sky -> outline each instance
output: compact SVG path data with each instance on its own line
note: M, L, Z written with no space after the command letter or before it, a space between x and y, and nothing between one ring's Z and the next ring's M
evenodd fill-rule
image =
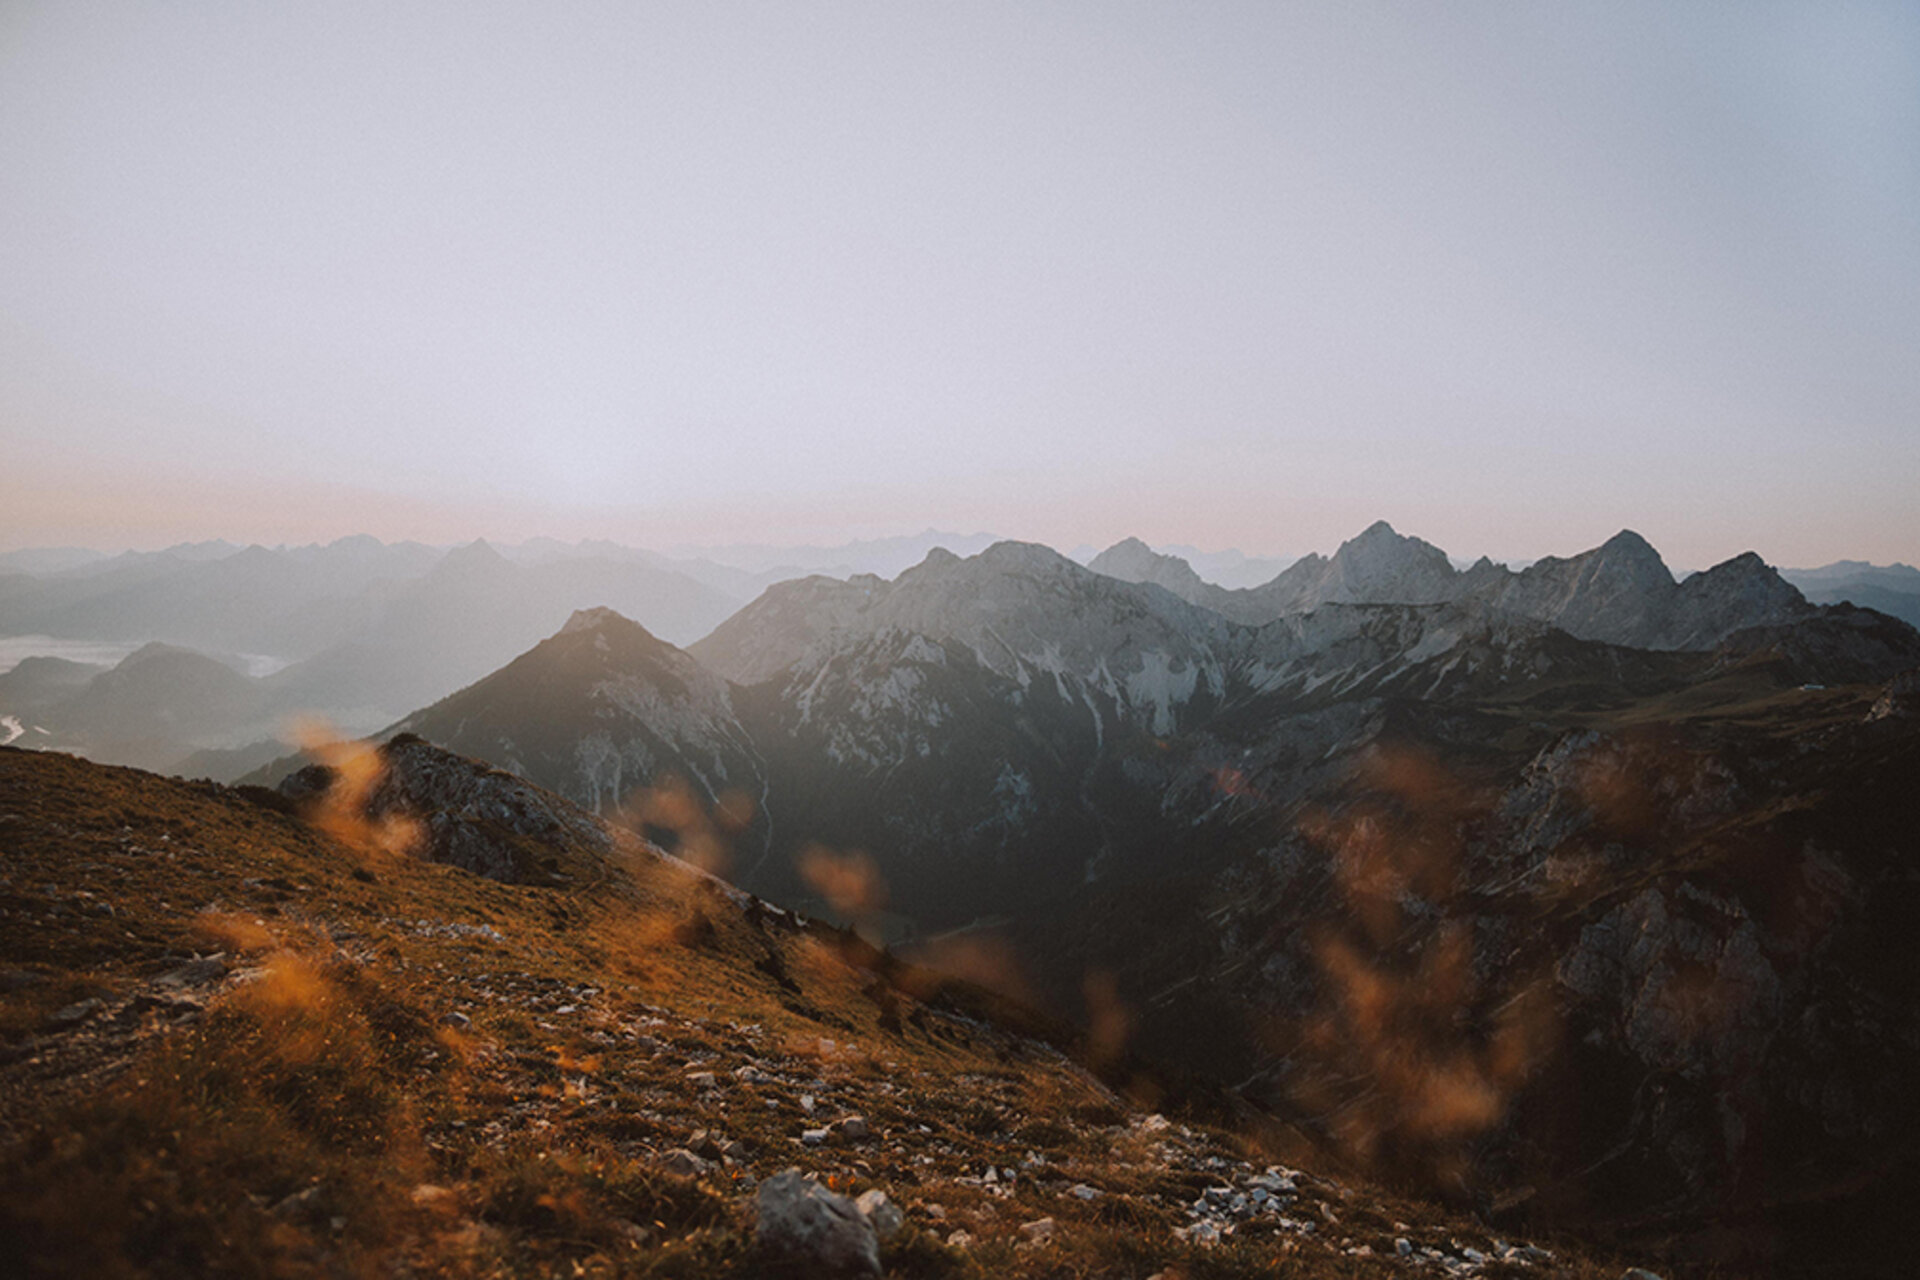
M608 537L639 545L838 541L942 526L1079 546L1129 537L1275 555L1327 549L1380 517L1461 555L1567 555L1634 527L1677 565L1703 566L1750 548L1783 565L1920 559L1920 6L1738 3L1448 4L353 4L0 2L0 545L157 546L188 539Z

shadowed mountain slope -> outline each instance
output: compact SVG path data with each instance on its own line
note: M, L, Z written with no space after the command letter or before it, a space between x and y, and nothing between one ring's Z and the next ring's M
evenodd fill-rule
M756 749L736 717L730 687L683 652L610 609L577 611L561 630L495 673L395 724L388 733L412 733L464 754L481 757L565 796L593 812L610 814L630 805L644 811L651 792L685 782L702 810L721 808L737 813L742 856L764 845L766 779Z
M274 722L265 689L256 681L208 655L157 642L146 645L110 669L91 677L68 697L41 704L35 715L52 733L44 745L81 752L102 760L155 768L167 768L199 745L232 745L271 733Z
M97 676L109 669L106 665L82 662L50 656L31 656L22 660L10 670L0 675L0 714L29 715L73 698Z

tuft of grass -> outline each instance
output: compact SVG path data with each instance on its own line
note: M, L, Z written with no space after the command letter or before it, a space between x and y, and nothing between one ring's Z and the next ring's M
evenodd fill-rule
M369 980L339 982L310 956L277 952L259 978L215 1006L199 1027L134 1060L131 1083L76 1102L33 1132L0 1173L0 1234L20 1243L15 1255L28 1275L183 1276L356 1273L397 1231L407 1175L420 1167L420 1144L404 1084L418 1066L407 1046L379 1031L380 988Z
M605 1145L574 1141L558 1147L522 1140L503 1150L485 1152L467 1172L485 1220L513 1228L525 1235L593 1250L628 1250L642 1243L667 1241L730 1224L734 1213L727 1198L701 1180L677 1176L625 1158Z

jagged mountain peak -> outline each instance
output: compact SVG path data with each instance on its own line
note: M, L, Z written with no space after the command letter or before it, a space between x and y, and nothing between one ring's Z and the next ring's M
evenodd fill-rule
M1452 597L1456 573L1444 552L1424 540L1399 534L1383 519L1341 544L1331 559L1309 554L1258 591L1277 612L1306 611L1327 603L1434 603Z
M1665 640L1676 648L1709 648L1744 628L1780 626L1808 617L1815 612L1800 591L1750 550L1687 578L1674 589L1675 613Z
M610 608L578 610L562 629L493 674L390 727L389 734L413 733L456 752L489 760L594 811L608 812L628 802L637 791L680 778L711 803L732 788L757 796L764 787L746 735L736 719L729 685L691 656Z
M512 568L512 563L482 538L450 550L430 571L429 578L437 580L476 577L495 573Z
M1718 572L1730 575L1753 576L1768 575L1778 577L1777 572L1756 552L1749 550L1738 554L1712 567L1708 572Z
M1336 551L1334 559L1339 559L1341 555L1379 554L1385 551L1410 552L1422 555L1437 554L1445 558L1439 548L1419 538L1398 533L1386 520L1378 520L1353 537L1343 542Z
M1042 544L1009 540L994 543L977 557L982 565L1000 569L1019 569L1058 572L1081 572L1081 567L1053 549Z
M922 598L929 592L945 593L963 589L961 583L984 585L1021 577L1065 578L1087 573L1086 569L1044 545L1003 539L973 556L961 557L939 548L932 549L924 560L873 592L874 600Z
M740 684L751 686L776 674L818 641L847 625L864 607L887 592L891 585L869 574L845 582L822 574L775 583L688 650L705 666ZM920 573L940 573L942 565L930 559L900 575L902 582Z
M1658 551L1641 535L1631 529L1623 529L1583 557L1574 557L1591 565L1621 572L1647 582L1673 582L1673 575Z
M1805 603L1801 592L1755 552L1747 551L1719 563L1704 571L1690 575L1681 584L1683 588L1697 589L1710 584L1721 590L1738 589L1748 594L1774 598L1783 603Z
M623 677L646 673L651 679L670 672L675 679L718 686L723 682L701 667L691 655L648 631L645 627L608 606L576 610L562 627L494 675L500 676L518 669L540 669L545 679L567 676L584 680L604 678L608 673Z
M1091 570L1127 580L1147 580L1134 575L1160 572L1171 566L1178 566L1197 579L1190 566L1183 558L1158 552L1137 537L1128 537L1114 544L1093 558L1086 566Z
M1205 581L1183 557L1155 552L1140 539L1128 537L1096 556L1086 567L1093 572L1128 582L1154 584L1187 601L1233 617L1237 594Z
M478 559L504 559L485 537L480 537L466 544L456 546L448 552L448 558L463 557Z
M342 536L325 545L330 549L376 551L385 549L386 544L371 534L360 533Z
M1657 552L1646 538L1633 529L1623 528L1602 543L1600 549L1631 549L1640 553L1657 555Z
M1349 541L1354 542L1376 541L1388 539L1404 540L1386 519L1380 519L1372 523Z
M943 546L936 546L929 549L921 565L938 568L961 562L961 557L949 549ZM859 575L872 577L878 575Z
M1131 581L1155 580L1172 573L1198 581L1203 581L1184 557L1157 551L1139 538L1130 536L1113 544L1087 562L1087 567L1096 572Z
M556 634L565 635L605 628L631 628L644 632L644 627L605 605L576 610Z

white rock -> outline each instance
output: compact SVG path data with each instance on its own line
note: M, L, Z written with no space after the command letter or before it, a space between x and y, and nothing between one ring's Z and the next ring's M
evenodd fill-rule
M873 1226L878 1239L883 1242L890 1239L903 1229L905 1222L904 1212L891 1201L885 1192L875 1188L863 1192L854 1202L856 1207Z

